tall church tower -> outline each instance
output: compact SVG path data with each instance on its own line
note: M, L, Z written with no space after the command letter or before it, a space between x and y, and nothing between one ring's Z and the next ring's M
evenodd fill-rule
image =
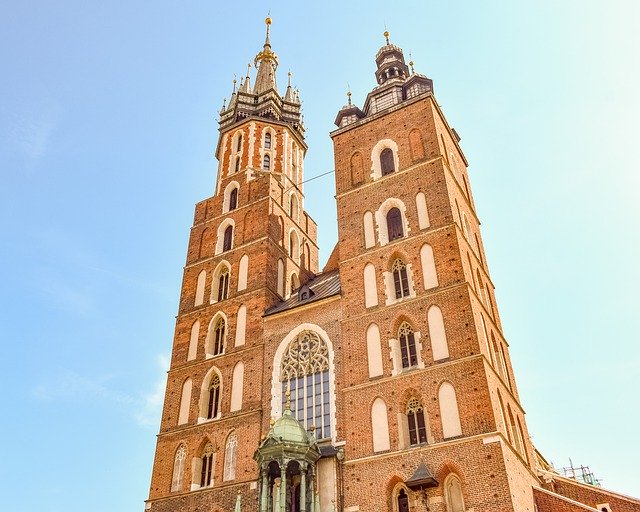
M197 204L190 238L147 510L154 512L579 512L640 511L639 501L570 481L553 472L530 442L499 317L460 140L435 101L432 81L406 64L402 50L387 40L376 56L376 85L359 108L350 100L338 113L333 138L339 240L323 270L319 270L315 223L304 210L303 165L306 148L298 93L289 84L281 97L276 85L277 57L271 48L268 17L266 41L255 59L255 84L247 73L220 112L220 133L216 154L219 163L214 195Z
M406 65L402 50L391 43L386 32L386 43L376 55L376 87L367 97L361 110L350 102L336 116L337 129L331 135L334 143L339 243L339 265L342 293L341 343L343 364L340 374L342 407L338 413L339 432L345 441L344 484L344 510L460 512L465 510L533 512L532 484L538 481L530 463L534 455L512 373L507 342L503 336L467 172L467 164L455 131L449 126L433 95L433 81Z
M298 92L288 84L282 96L276 85L277 57L271 47L269 30L272 19L267 18L265 47L255 56L256 78L252 85L249 71L220 113L220 133L216 154L219 163L214 195L196 205L183 280L164 405L147 508L156 511L233 510L241 493L247 506L256 506L258 492L253 455L269 425L270 415L264 412L263 402L270 406L270 382L264 379L264 339L262 315L270 307L281 302L317 271L318 257L315 223L304 210L303 178L306 147Z

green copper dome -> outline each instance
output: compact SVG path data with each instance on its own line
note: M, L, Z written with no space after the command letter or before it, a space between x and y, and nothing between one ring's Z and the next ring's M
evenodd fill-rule
M286 409L283 414L274 424L269 435L280 440L284 443L289 443L309 445L316 442L313 435L306 431L304 427L292 414L290 410Z

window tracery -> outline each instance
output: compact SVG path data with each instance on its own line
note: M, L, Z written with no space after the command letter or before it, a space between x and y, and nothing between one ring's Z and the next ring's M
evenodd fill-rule
M423 407L418 398L414 397L409 400L407 407L407 416L409 427L409 438L411 446L427 442L426 428Z
M208 443L205 447L202 454L202 463L201 472L200 487L208 487L212 485L213 467L214 450L211 443Z
M283 355L281 367L282 403L284 407L287 390L290 394L291 408L293 415L308 428L315 426L315 432L318 439L331 437L329 375L329 353L327 345L323 339L314 331L307 330L301 332L289 345Z
M402 369L417 366L418 362L417 354L414 331L412 327L405 321L400 327L399 332L399 336L401 355Z
M399 258L394 261L392 267L392 271L395 293L395 298L398 299L409 296L410 292L406 264Z
M207 419L213 419L217 417L219 412L220 406L220 378L217 373L214 372L211 381L209 385L209 395L207 413Z

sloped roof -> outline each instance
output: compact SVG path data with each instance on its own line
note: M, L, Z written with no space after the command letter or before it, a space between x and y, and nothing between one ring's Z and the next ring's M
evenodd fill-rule
M297 289L294 291L289 298L271 307L265 311L264 316L268 316L277 313L285 311L303 305L315 302L322 299L336 295L341 294L340 277L338 269L329 272L325 272L314 277L306 283L301 288L308 288L311 292L308 298L301 300Z

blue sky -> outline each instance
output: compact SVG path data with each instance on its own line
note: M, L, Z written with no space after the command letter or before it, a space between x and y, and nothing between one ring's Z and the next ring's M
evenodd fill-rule
M556 465L588 464L606 486L638 497L638 383L640 363L637 323L640 248L638 202L640 149L637 143L640 3L634 1L410 2L245 2L241 5L218 2L6 2L0 2L0 253L1 399L4 406L0 430L5 443L0 468L0 509L15 511L141 511L147 494L182 271L194 203L213 194L218 109L263 42L265 11L272 10L272 46L280 57L279 82L283 87L289 68L303 98L309 148L305 176L311 177L334 169L329 130L349 84L358 105L374 85L374 59L386 23L393 42L412 54L417 70L433 79L438 102L462 138L498 304L531 434L537 447ZM323 262L336 241L333 176L329 175L307 184L306 207L318 223Z

